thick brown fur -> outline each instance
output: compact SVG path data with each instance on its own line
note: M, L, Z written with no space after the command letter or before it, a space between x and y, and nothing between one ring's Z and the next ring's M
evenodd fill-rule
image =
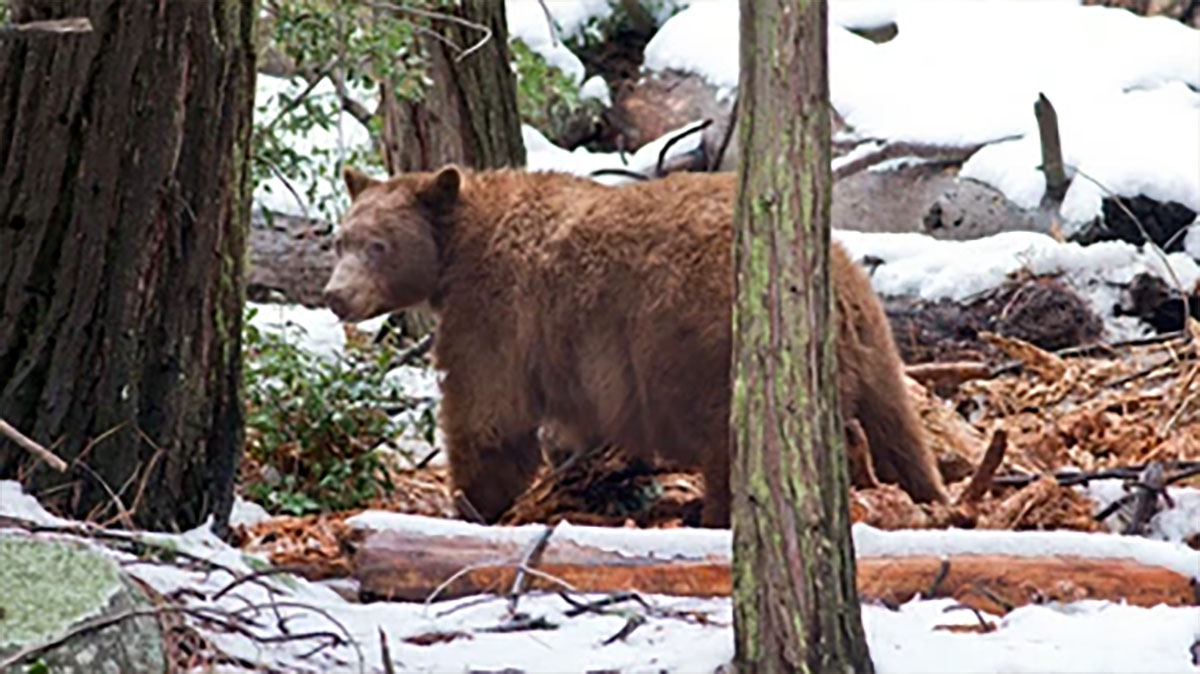
M565 174L504 171L469 173L450 167L437 174L410 174L379 183L348 171L347 183L356 197L339 233L339 261L326 293L329 304L344 320L360 320L429 299L440 320L435 346L436 365L445 371L441 416L454 481L484 518L495 520L528 485L541 461L537 429L546 423L585 443L611 442L642 458L702 469L708 489L703 518L705 525L727 526L729 514L729 428L732 277L731 242L735 182L730 174L675 174L664 179L614 188ZM900 484L918 501L944 501L945 489L908 398L888 322L864 272L835 243L830 266L836 295L840 401L844 419L858 419L866 434L879 479Z

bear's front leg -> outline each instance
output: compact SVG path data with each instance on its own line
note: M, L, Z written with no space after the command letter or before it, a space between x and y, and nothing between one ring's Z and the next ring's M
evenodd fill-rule
M496 522L528 486L542 461L535 427L521 432L501 437L493 431L485 433L447 433L447 445L452 482L475 510L488 523Z

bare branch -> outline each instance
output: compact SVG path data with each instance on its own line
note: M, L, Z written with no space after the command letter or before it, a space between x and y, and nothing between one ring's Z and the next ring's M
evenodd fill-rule
M484 46L493 36L493 32L490 27L452 14L399 5L389 2L371 2L372 7L391 10L433 20L441 20L457 24L475 30L480 31L484 34L478 41L462 51L454 58L456 64Z
M0 38L13 37L24 37L36 34L55 34L90 33L93 29L91 22L87 17L73 17L64 19L37 21L15 24L0 25Z
M1 418L0 420L0 433L8 437L14 442L60 472L65 472L68 468L68 464L62 459L35 441L26 436Z
M1037 120L1041 145L1042 161L1041 168L1045 175L1046 189L1043 206L1047 206L1060 204L1065 196L1069 182L1065 173L1057 115L1053 106L1043 93L1039 93L1038 101L1034 105L1035 115Z

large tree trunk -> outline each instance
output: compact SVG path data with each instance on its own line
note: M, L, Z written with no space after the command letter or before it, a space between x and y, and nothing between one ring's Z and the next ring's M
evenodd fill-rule
M836 362L829 267L831 182L826 41L827 6L823 0L741 0L740 132L741 138L740 187L735 216L735 286L732 412L731 416L734 565L734 623L737 671L870 672L872 668L860 620L847 498L848 471L836 396Z
M427 87L420 100L403 100L385 87L381 91L385 164L391 175L413 171L435 170L450 162L477 169L524 166L526 160L517 109L515 76L512 70L505 15L505 3L501 0L464 0L454 11L459 18L490 29L492 34L481 47L464 56L464 52L486 37L484 32L446 19L433 19L430 28L442 36L441 41L426 35L419 39L419 47L427 58L426 66L434 86ZM434 321L428 309L405 311L399 322L401 333L417 339L432 330Z
M210 514L222 525L232 503L232 483L242 443L243 413L240 400L243 269L249 200L248 147L254 83L253 0L195 0L172 2L18 0L12 7L16 22L86 14L94 29L92 33L0 40L0 339L0 416L52 448L73 465L65 475L50 471L10 443L0 440L0 478L18 477L51 506L74 516L163 529L194 527Z

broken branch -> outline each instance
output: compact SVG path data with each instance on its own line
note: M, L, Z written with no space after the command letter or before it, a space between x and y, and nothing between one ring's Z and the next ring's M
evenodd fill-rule
M0 433L8 437L15 443L34 455L60 472L65 472L68 468L68 464L62 459L35 441L26 436L1 418L0 421Z

